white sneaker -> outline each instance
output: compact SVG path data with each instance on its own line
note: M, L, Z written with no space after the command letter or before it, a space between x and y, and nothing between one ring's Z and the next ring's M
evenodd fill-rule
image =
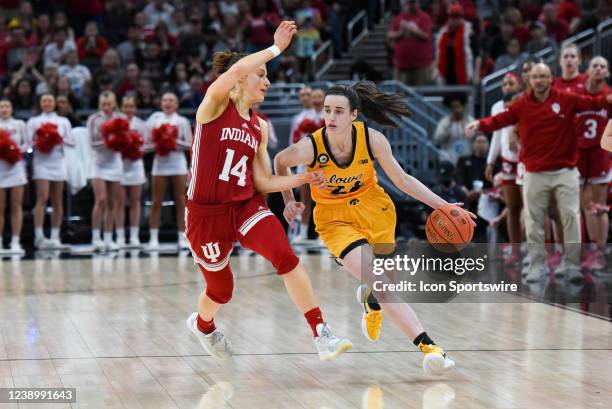
M178 241L178 246L179 250L187 250L189 249L189 245L186 239L182 237L180 237Z
M198 338L201 344L210 355L222 359L228 359L232 357L233 353L233 348L228 340L218 328L210 334L203 334L197 327L197 321L198 313L194 312L187 320L187 326Z
M61 248L63 245L58 237L54 239L52 238L50 239L49 240L49 246L52 248Z
M319 337L314 338L314 341L320 360L325 361L330 361L335 359L353 347L353 345L350 340L344 338L340 338L334 335L326 322L322 324L318 324L316 329Z
M20 254L25 254L25 252L20 243L11 243L10 247L10 251L13 253Z
M525 278L527 282L532 283L543 281L548 274L548 269L544 266L539 268L535 267L530 267Z
M103 240L99 239L92 241L92 245L95 252L96 251L103 252L107 250L106 244Z
M152 251L156 251L160 249L160 244L158 240L150 240L148 244L147 249Z
M421 344L417 347L424 353L422 368L427 375L436 376L442 375L455 367L455 363L452 359L448 358L446 353L437 345L431 345Z
M48 239L44 237L43 237L36 239L34 244L36 248L41 249L47 249L51 247L51 240Z
M118 244L116 242L112 241L107 241L109 242L105 242L106 249L109 251L117 251L119 248Z
M141 243L138 236L133 236L135 237L130 237L129 244L132 247L136 247L141 246Z
M115 242L116 245L118 249L126 248L127 247L125 237L121 237L123 238L117 238Z

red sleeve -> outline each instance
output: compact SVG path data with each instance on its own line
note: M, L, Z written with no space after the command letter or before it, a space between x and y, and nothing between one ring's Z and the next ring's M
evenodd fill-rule
M85 42L83 37L77 39L77 44L76 42L78 54L79 55L79 59L83 59L86 58L86 53Z
M419 21L418 27L423 31L429 36L431 36L432 30L432 21L430 17L425 13L423 13L421 18ZM398 25L398 30L399 28L399 23Z
M607 95L600 95L596 97L585 95L564 93L565 97L571 101L570 105L573 109L572 113L577 112L590 110L609 109L610 105L607 101Z
M108 44L105 38L101 37L98 37L97 43L96 54L98 57L102 57L105 52L106 52L108 48Z
M519 100L509 106L506 111L501 112L493 116L490 116L479 120L479 130L488 133L498 130L517 123L519 118L518 115L518 109L522 100Z
M401 19L401 16L397 16L393 21L389 30L389 31L394 32L395 32L399 31Z

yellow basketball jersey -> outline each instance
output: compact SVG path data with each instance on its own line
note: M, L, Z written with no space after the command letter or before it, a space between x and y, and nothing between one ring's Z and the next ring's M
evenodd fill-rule
M358 198L378 183L375 170L373 157L370 150L367 124L356 120L353 124L352 141L353 151L352 160L344 166L339 165L331 152L326 134L326 127L322 128L314 132L311 136L315 153L313 162L307 168L309 172L320 170L324 172L327 184L327 189L320 189L313 186L311 191L313 200L318 203L336 203L340 200L345 201Z

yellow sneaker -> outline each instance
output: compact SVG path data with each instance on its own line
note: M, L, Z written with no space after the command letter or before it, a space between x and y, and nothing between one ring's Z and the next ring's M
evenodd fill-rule
M418 347L424 355L423 360L423 369L426 374L435 376L437 375L441 375L455 367L455 362L449 358L447 356L443 349L437 345L433 345L420 343Z
M364 306L364 312L362 318L362 332L366 338L372 342L376 342L380 336L382 328L382 309L378 310L373 310L369 305L367 301L368 297L370 296L372 291L367 285L363 284L357 290L357 301Z

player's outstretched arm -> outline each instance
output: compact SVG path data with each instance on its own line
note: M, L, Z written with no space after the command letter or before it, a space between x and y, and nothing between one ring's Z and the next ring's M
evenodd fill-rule
M390 144L384 135L375 129L369 128L370 144L374 158L378 161L384 171L394 184L396 186L405 193L435 209L447 203L418 180L405 172L394 157L392 151Z
M312 163L315 155L313 146L310 138L303 138L298 142L291 145L276 155L274 159L274 165L275 173L280 176L291 175L291 168L300 165L308 165ZM285 204L285 208L283 213L285 218L288 223L292 223L295 218L305 210L305 204L296 201L292 189L282 191L283 200ZM326 188L325 179L322 174L322 184L319 184L319 187Z
M325 181L322 172L303 173L295 175L284 175L275 176L271 174L269 158L267 150L268 130L266 121L260 119L260 124L262 131L262 140L259 146L258 151L254 159L253 179L256 190L261 193L281 192L289 190L306 183L310 183L319 186L325 186Z
M601 141L600 143L602 148L608 151L612 152L612 120L609 120L607 125L602 136Z
M277 56L285 50L289 45L293 36L297 32L297 27L293 21L283 21L276 30L274 37L274 45L271 47L242 58L216 79L209 87L197 111L196 116L197 122L204 124L210 122L215 119L224 111L227 106L231 89L243 78Z
M424 203L434 209L439 207L448 203L433 192L426 186L417 179L405 172L394 157L392 151L390 144L384 135L375 129L369 128L370 144L374 158L378 161L384 171L394 184L398 188L408 195ZM470 212L466 212L475 220L477 216ZM462 206L462 203L455 203L455 205Z

